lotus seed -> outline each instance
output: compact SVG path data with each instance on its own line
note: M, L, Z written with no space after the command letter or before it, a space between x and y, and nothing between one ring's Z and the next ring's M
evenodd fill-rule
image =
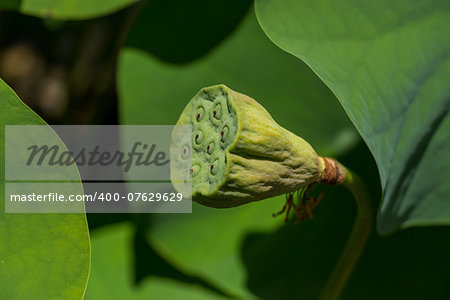
M203 139L203 135L202 131L198 130L195 134L194 139L195 144L197 144L198 145L202 143Z
M213 111L213 117L218 120L221 119L222 115L222 110L221 105L220 103L216 105Z
M213 153L215 145L214 142L211 142L207 147L207 153L210 155Z
M217 169L216 165L218 164L218 160L216 159L210 167L210 171L212 175L216 175L217 173Z
M201 121L203 119L204 113L204 109L203 107L199 107L197 110L196 116L196 120L199 121Z
M200 165L198 164L194 164L190 170L190 174L191 178L196 177L200 170Z
M220 134L221 134L221 141L224 142L225 142L226 139L228 135L229 130L228 126L224 126Z
M190 153L189 148L186 144L183 148L181 155L182 158L184 159L188 159L190 157Z

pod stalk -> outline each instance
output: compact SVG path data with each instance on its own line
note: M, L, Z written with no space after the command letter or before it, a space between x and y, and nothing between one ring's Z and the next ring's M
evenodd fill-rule
M334 300L339 299L350 277L352 272L358 261L364 249L371 231L373 219L372 207L370 197L361 179L354 173L343 166L333 159L324 159L325 162L328 162L328 171L324 173L325 180L320 183L329 184L341 184L350 190L357 204L357 215L352 230L340 257L324 287L319 298L321 300Z

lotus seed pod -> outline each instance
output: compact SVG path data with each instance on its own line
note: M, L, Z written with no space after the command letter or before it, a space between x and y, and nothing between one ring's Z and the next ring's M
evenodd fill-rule
M174 136L171 148L171 179L176 189L181 191L183 182L192 182L192 199L207 206L221 208L232 207L295 191L312 183L319 181L325 164L306 141L277 124L266 110L252 98L232 90L223 84L205 88L196 94L183 111L176 125L192 125L192 148L186 149L186 137ZM182 162L187 153L191 154L192 165Z

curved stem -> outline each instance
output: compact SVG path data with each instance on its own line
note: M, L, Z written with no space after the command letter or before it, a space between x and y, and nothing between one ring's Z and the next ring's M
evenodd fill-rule
M355 174L341 165L340 165L345 172L346 177L342 184L350 190L356 200L357 206L357 216L351 233L340 257L323 289L319 299L324 300L329 300L338 299L342 292L354 268L362 253L368 238L371 231L372 219L372 211L370 198L364 185L361 179Z

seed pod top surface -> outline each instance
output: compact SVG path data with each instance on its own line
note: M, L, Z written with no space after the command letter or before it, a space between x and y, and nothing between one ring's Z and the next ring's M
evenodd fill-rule
M191 148L186 150L185 137L173 137L171 148L171 178L175 188L180 189L181 183L174 178L192 179L192 199L207 206L223 208L236 206L286 193L295 191L319 179L323 167L323 163L309 144L304 140L278 125L264 108L252 98L232 90L223 84L201 89L188 104L179 118L177 125L192 125ZM183 165L183 154L186 159L186 152L192 156Z

